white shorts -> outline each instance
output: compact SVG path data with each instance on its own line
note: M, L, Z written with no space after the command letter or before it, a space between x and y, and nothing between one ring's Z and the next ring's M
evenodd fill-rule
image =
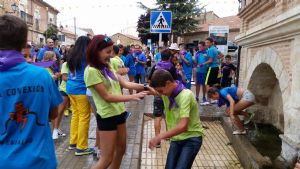
M253 103L255 103L255 98L254 94L250 91L249 90L245 90L242 96L241 100L243 100Z

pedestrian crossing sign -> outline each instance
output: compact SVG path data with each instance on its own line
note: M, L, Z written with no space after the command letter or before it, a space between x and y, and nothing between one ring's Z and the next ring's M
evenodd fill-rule
M150 22L150 33L171 33L172 19L172 12L170 11L151 11Z

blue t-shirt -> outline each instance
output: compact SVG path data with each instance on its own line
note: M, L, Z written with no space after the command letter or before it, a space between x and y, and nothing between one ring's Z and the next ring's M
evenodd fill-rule
M0 73L0 139L0 169L18 169L22 168L39 169L55 169L57 166L57 162L55 154L54 144L52 139L51 130L48 117L49 111L58 106L63 101L57 87L49 74L45 69L23 62L18 65Z
M239 99L237 95L237 92L238 88L236 87L226 87L220 90L220 97L222 97L222 100L223 98L228 108L230 105L229 101L227 100L227 96L228 94L232 97L235 102L237 102Z
M123 62L124 64L126 61L126 56L122 55L121 58L121 59Z
M216 47L214 46L210 46L212 47L208 48L207 55L208 60L209 58L213 58L213 62L207 66L214 68L215 67L219 67L218 61L218 57L219 53Z
M136 75L136 71L135 64L133 57L131 54L128 54L126 57L125 61L124 62L125 67L129 68L128 75L130 76L134 76Z
M45 53L45 52L50 51L51 51L55 52L58 57L61 58L61 56L58 49L55 48L51 50L52 49L46 48L41 48L37 56L37 60L40 61L42 60Z
M154 59L156 64L160 61L161 61L161 53L159 52L155 55Z
M86 65L86 64L83 60L81 67L81 69L77 69L73 72L69 71L71 70L69 68L68 79L66 85L66 90L67 94L76 95L86 95L86 87L84 79L84 72Z
M183 71L184 71L187 78L191 78L192 76L193 64L193 60L192 55L189 51L184 57L190 64L191 65L186 64L182 59L183 65Z
M136 70L136 74L145 75L145 65L140 63L136 63L135 66ZM146 62L147 60L146 56L142 53L138 55L136 55L136 59L143 62Z
M205 51L198 51L195 56L196 61L197 65L200 64L202 64L206 62L207 52L207 50L203 50ZM196 70L196 72L203 73L207 73L207 66L205 65L201 67L197 67Z

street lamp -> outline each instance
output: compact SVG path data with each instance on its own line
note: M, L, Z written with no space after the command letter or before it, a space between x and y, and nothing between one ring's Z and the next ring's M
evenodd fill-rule
M19 9L18 5L15 3L14 2L11 6L11 8L13 12L7 12L6 10L6 13L16 13Z

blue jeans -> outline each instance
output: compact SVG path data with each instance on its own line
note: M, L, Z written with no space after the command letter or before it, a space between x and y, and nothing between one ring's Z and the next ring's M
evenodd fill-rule
M191 168L195 158L201 147L202 143L202 137L194 137L181 141L171 141L171 142L167 158L165 169L189 169Z
M143 74L136 74L135 79L135 83L145 84L145 75Z

